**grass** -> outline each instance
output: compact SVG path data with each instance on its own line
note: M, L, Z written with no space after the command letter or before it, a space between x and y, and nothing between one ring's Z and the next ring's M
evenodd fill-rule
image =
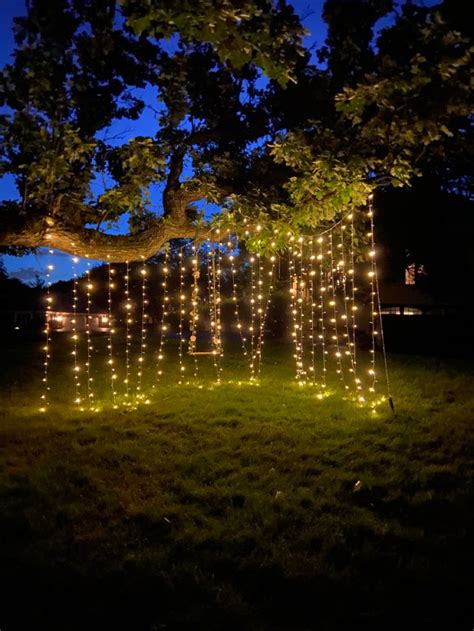
M238 384L239 360L228 358L225 378L235 382L201 387L163 383L157 387L152 404L133 410L105 408L97 413L79 412L66 401L66 389L51 390L54 403L47 415L38 414L40 365L24 361L32 347L24 345L5 351L1 393L0 561L5 579L0 625L2 630L167 629L385 629L402 627L471 629L474 618L472 597L474 453L473 428L474 409L473 370L464 363L444 360L394 357L390 360L397 417L383 408L375 415L334 394L319 402L313 390L291 385L291 351L277 345L267 349L261 385ZM52 385L64 382L66 365L52 362ZM96 388L106 388L106 378L97 374Z

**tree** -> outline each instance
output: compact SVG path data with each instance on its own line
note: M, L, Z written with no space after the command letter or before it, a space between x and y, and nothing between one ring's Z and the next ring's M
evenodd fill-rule
M278 209L289 225L294 217L292 208L297 207L304 217L298 217L299 223L331 219L351 204L362 204L366 196L377 188L407 186L414 178L434 173L446 188L465 185L472 170L473 143L472 54L474 50L469 30L470 21L458 3L449 1L432 8L420 8L410 2L405 3L392 25L381 32L374 47L371 42L373 27L382 12L374 10L388 3L353 1L342 3L327 1L325 14L329 28L329 40L334 48L322 50L322 57L328 60L328 98L335 106L278 139L273 148L274 158L295 170L287 187L291 202ZM366 22L354 29L354 9L362 6ZM453 6L459 7L457 13L451 10Z
M220 1L171 3L124 0L119 4L109 0L31 0L27 18L15 19L16 50L13 63L4 68L0 84L1 100L11 111L0 120L2 141L2 172L14 174L22 202L4 202L2 209L3 245L34 247L45 244L78 254L118 260L147 258L169 239L208 233L209 228L199 228L194 202L201 200L220 202L247 179L245 158L248 145L258 141L268 132L268 118L259 106L258 81L262 73L284 85L290 78L294 67L304 53L301 46L302 29L292 9L280 1L274 8L269 0L241 2ZM146 104L132 91L151 85L158 90L157 125L151 136L134 138L116 147L99 136L116 119L137 119ZM125 214L130 214L130 236L112 236L87 226L111 224ZM147 191L155 184L163 185L162 213L152 209ZM101 194L92 195L91 186L98 175L111 183ZM192 161L193 177L183 180L183 172L188 161Z
M449 1L434 9L418 8L408 1L392 27L383 31L374 47L373 34L374 23L391 9L391 3L371 0L327 1L324 14L329 26L328 46L319 53L328 69L311 66L302 45L303 30L291 7L282 0L205 0L200 3L130 0L31 0L27 18L16 19L16 49L13 63L4 69L0 79L0 98L10 111L0 119L2 173L14 174L21 201L3 202L1 245L33 248L45 244L83 256L121 261L150 257L170 238L207 238L216 230L232 229L248 240L251 248L285 247L288 232L314 228L365 201L367 194L379 185L406 184L430 158L444 164L471 132L468 78L472 52L468 35L452 27L463 23ZM149 86L157 90L156 129L148 137L137 137L121 144L106 139L111 124L118 119L137 119L146 104L139 91ZM197 203L203 200L218 204L223 211L212 225L202 220ZM129 216L129 235L115 236L102 231L125 215ZM158 185L162 188L162 209L153 208L149 195L150 188ZM91 190L98 176L105 183L104 190L93 195ZM359 29L348 28L356 15L360 18Z

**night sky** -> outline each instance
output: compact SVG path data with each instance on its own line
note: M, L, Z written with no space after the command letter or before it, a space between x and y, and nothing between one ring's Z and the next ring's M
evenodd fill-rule
M51 256L46 249L39 249L36 254L31 254L21 257L3 256L2 259L9 274L27 282L34 282L36 275L43 276L47 264L53 264L52 281L72 278L71 256L57 252ZM325 0L294 0L292 3L296 11L303 19L303 24L310 33L305 42L306 47L319 48L324 42L326 29L321 17L322 7ZM0 5L0 67L8 63L14 46L12 30L13 18L25 13L25 4L23 0L1 0ZM118 121L108 131L109 136L124 133L124 138L116 142L121 143L132 137L140 135L154 135L156 127L152 110L146 108L138 121ZM0 179L0 200L7 199L15 199L17 194L12 177L6 176ZM145 102L156 103L156 92L150 88L144 91ZM159 209L160 199L160 190L157 186L151 197L152 201ZM113 232L126 232L126 218ZM81 273L85 271L86 267L85 261L81 260L77 267L77 271ZM212 207L208 207L208 212L212 213ZM97 191L101 190L98 183Z

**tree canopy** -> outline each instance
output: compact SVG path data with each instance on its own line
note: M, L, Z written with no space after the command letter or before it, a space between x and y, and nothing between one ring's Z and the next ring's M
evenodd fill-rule
M402 186L424 173L436 174L442 184L471 194L472 118L472 34L463 4L450 0L429 9L406 1L395 14L391 0L326 1L324 12L329 34L316 66L303 46L304 30L291 5L282 0L213 0L173 2L156 0L30 0L27 17L16 18L14 59L0 73L0 102L6 112L0 116L0 174L13 174L20 199L1 202L0 245L16 248L53 247L82 256L120 261L148 258L171 238L209 238L216 230L233 229L255 249L284 248L288 232L311 231L363 202L376 187ZM117 120L137 120L146 106L154 108L154 128L146 135L123 140L111 137L110 129ZM217 204L222 211L209 223L199 210L202 201ZM115 235L106 230L127 216L129 234ZM390 24L373 36L382 17ZM150 191L160 190L161 203Z

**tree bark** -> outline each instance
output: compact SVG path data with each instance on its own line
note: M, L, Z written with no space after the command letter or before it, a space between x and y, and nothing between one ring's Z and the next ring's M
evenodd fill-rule
M154 224L140 232L128 235L113 235L100 232L94 229L69 227L58 225L47 227L43 232L36 232L27 229L17 232L0 234L0 244L5 246L33 248L42 247L57 249L75 256L114 262L134 261L147 259L156 254L165 243L172 239L181 238L207 239L213 236L210 226L197 226L191 222L175 222L168 218L156 220Z

